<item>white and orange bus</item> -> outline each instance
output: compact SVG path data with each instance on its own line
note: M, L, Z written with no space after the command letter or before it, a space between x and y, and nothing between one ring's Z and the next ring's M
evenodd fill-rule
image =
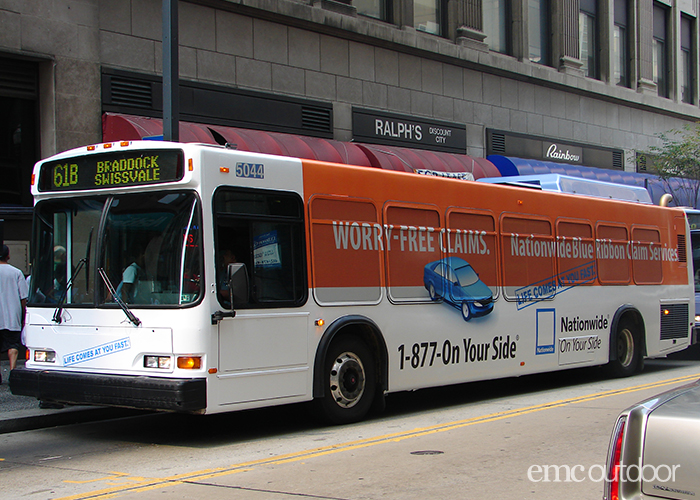
M11 372L12 393L72 404L94 404L198 413L212 413L314 400L333 423L361 420L371 408L381 408L386 393L602 364L615 375L629 375L642 368L644 357L659 357L689 346L694 315L692 266L688 264L690 236L685 214L677 209L430 176L248 153L217 146L155 142L118 142L74 149L36 164L32 190L35 197L31 282L26 333L28 352L26 366Z

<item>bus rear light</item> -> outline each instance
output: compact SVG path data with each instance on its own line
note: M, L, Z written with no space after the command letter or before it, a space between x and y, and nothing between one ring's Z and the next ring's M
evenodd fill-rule
M181 369L201 369L201 357L197 356L183 357L177 357L177 367Z
M144 358L144 368L167 369L171 369L171 359L169 356L165 356L146 355Z
M51 350L34 350L34 362L54 363L56 355L55 351Z

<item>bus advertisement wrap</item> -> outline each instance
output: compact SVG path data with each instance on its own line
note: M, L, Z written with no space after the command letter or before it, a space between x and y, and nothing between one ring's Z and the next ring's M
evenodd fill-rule
M695 311L691 235L685 212L675 208L411 173L244 152L210 145L141 142L135 141L79 149L41 161L35 167L32 269L26 335L29 358L10 378L12 393L72 404L97 404L205 414L316 400L317 407L330 422L347 423L363 419L389 393L602 364L611 376L630 376L643 368L643 358L660 356L689 347ZM118 286L139 292L114 295Z

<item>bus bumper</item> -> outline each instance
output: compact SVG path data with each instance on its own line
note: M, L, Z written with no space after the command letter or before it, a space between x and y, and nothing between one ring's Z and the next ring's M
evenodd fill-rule
M40 370L18 367L10 373L10 390L15 395L32 396L44 401L83 405L103 405L142 409L187 412L200 412L206 408L206 379L177 379L143 376L109 375L70 372L55 370Z

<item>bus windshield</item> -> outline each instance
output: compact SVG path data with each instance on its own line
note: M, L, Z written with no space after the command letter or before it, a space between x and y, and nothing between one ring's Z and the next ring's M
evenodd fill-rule
M118 296L131 307L149 307L186 305L198 301L202 294L200 284L202 268L201 221L200 203L193 192L162 191L146 193L49 200L38 203L35 210L32 270L29 305L53 306L60 302L65 306L90 306L114 304L116 299L98 273L101 268Z

